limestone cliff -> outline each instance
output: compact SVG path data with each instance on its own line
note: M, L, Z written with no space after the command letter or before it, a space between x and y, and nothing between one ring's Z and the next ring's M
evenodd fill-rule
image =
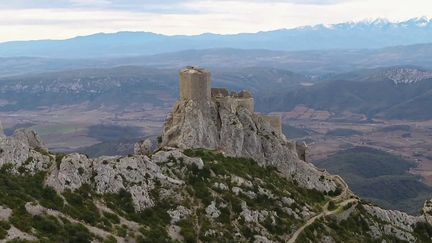
M211 81L209 72L192 67L188 67L180 72L180 99L174 106L172 112L168 117L163 130L161 147L169 146L183 149L192 148L202 148L220 151L229 156L252 158L264 166L276 167L285 176L296 181L301 185L307 188L326 192L335 191L339 184L327 173L319 170L311 164L299 159L299 151L304 150L303 146L287 139L281 131L280 117L270 116L264 116L253 111L253 96L248 92L244 91L237 93L218 88L211 89ZM188 86L196 86L198 81L205 84L201 90L190 90ZM339 183L340 187L344 187L344 183ZM195 95L196 92L201 96Z
M311 164L299 159L295 141L290 141L281 133L272 128L269 123L259 115L251 112L244 107L234 108L231 102L205 101L200 103L193 100L180 100L175 105L172 112L168 117L163 131L161 147L169 146L183 149L192 148L204 148L212 150L222 151L229 156L244 157L253 158L263 165L276 167L282 173L286 176L295 180L303 186L327 192L336 190L337 184L328 173L319 170Z

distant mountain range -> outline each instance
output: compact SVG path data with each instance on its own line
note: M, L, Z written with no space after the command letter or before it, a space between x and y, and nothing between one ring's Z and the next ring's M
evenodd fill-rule
M427 69L413 66L396 66L387 68L362 69L345 73L324 75L319 78L292 72L283 69L259 67L249 67L215 68L211 70L215 87L225 87L235 90L247 89L255 94L257 110L265 112L279 111L290 111L297 106L306 106L313 109L329 111L337 114L347 111L366 115L370 118L378 118L418 120L432 119L432 71ZM4 101L0 107L0 111L32 110L42 106L66 105L88 103L95 108L103 106L116 107L126 107L144 103L167 106L171 105L177 96L177 70L172 68L155 68L139 66L122 66L124 67L83 69L40 74L24 75L0 78L0 99Z
M376 68L390 66L420 66L425 68L432 69L432 44L415 44L417 45L399 46L370 50L366 49L350 50L327 50L305 51L280 51L247 49L234 49L230 48L218 49L189 50L146 56L107 58L75 59L30 57L10 57L0 58L0 77L34 73L40 73L88 68L106 68L122 66L143 66L157 68L179 69L187 65L196 65L208 68L212 70L219 69L251 68L256 67L284 69L315 76L319 75L350 72L354 70Z
M83 36L65 40L48 40L8 42L0 44L0 57L15 57L20 56L66 58L93 58L149 55L193 49L224 48L259 49L292 51L311 50L381 48L391 46L427 43L432 40L432 21L427 18L415 18L403 22L393 23L383 19L378 19L373 21L351 22L325 26L321 25L254 33L246 33L230 35L206 34L191 36L178 35L170 36L146 32L122 32L109 34L101 33L88 36Z
M300 105L319 110L329 111L334 113L351 112L364 114L371 118L405 119L412 120L423 120L432 119L432 80L432 72L424 69L413 67L392 67L390 68L382 68L370 70L361 70L344 74L335 75L327 80L315 85L292 90L282 91L260 99L257 108L266 111L289 111Z

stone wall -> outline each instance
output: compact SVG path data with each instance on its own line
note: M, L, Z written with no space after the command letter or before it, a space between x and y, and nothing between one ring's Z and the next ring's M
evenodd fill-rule
M245 108L251 112L252 114L254 111L254 99L252 98L236 98L237 103L237 107L241 107Z
M254 99L251 93L247 91L231 92L225 88L211 88L211 74L205 69L189 66L180 71L180 100L186 101L191 100L196 101L200 103L211 100L225 107L230 109L231 112L236 112L243 108L254 114ZM270 123L270 124L277 133L282 134L282 123L280 115L260 115L264 120ZM175 116L173 120L177 120Z
M268 115L261 115L264 120L270 123L274 130L280 134L282 134L282 125L281 116L277 114L272 114Z
M254 99L251 94L247 91L242 91L238 93L234 92L230 92L225 88L211 88L211 93L212 99L216 102L223 103L225 106L230 107L232 111L236 111L240 108L244 108L251 112L252 113L254 113Z
M210 100L211 96L211 80L210 73L204 69L189 66L184 69L180 71L180 99L183 100L206 101Z

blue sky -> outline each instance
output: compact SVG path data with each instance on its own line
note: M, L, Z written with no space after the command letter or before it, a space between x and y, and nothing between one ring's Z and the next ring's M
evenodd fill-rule
M228 33L253 32L319 24L329 24L350 21L358 21L366 19L385 18L394 21L400 21L415 17L425 16L432 17L432 0L426 0L265 0L220 0L216 1L202 0L74 0L0 0L0 42L14 40L45 39L62 39L76 36L102 32L133 31L148 31L170 35L179 34L198 34L208 32L224 34Z

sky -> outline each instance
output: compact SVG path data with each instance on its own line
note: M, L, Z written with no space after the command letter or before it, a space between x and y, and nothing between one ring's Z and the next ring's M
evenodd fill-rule
M224 34L265 31L284 28L292 28L301 26L321 24L331 24L352 21L359 21L367 19L384 18L395 22L423 16L432 17L432 0L219 0L215 1L201 0L11 0L0 0L0 42L17 40L54 39L64 39L82 35L86 35L103 32L110 33L121 31L145 31L171 35L181 34L190 35L210 32Z

